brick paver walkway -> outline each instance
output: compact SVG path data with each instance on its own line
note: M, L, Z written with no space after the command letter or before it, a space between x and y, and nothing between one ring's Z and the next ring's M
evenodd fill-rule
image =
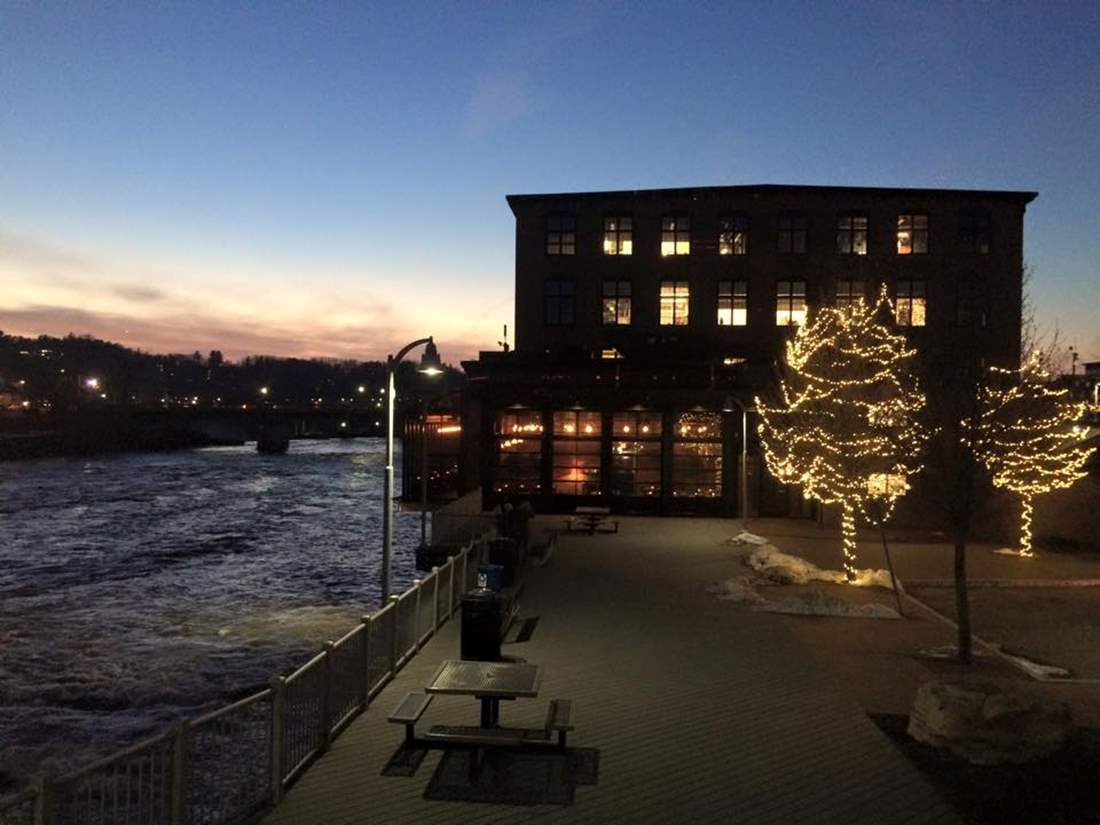
M449 623L289 792L267 823L483 823L536 821L582 823L875 823L956 823L958 818L775 617L746 611L702 592L708 582L728 576L728 549L720 545L737 523L717 520L627 519L618 535L563 535L550 565L529 571L522 615L540 617L533 639L506 650L544 667L540 699L504 703L501 720L508 725L541 727L548 698L573 698L576 729L569 744L600 749L598 785L577 787L573 806L524 806L428 801L421 797L440 757L433 750L413 778L381 777L381 769L402 738L402 730L384 719L406 690L422 687L441 659L458 656L458 623ZM436 697L422 723L472 724L477 718L477 702L467 697Z

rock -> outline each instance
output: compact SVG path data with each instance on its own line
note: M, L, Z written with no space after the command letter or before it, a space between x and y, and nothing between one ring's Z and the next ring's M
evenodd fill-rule
M1005 763L1025 763L1051 755L1063 746L1071 730L1071 717L1067 704L988 683L932 681L919 688L909 719L908 732L914 739L938 747L944 747L972 764L989 765Z

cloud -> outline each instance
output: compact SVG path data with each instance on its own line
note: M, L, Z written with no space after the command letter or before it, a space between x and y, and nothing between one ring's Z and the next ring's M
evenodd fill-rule
M531 109L529 95L526 89L526 78L519 71L509 73L499 72L491 74L483 74L476 79L472 96L467 105L461 131L462 137L469 139L481 138L525 116Z
M155 303L164 300L166 296L162 291L150 287L122 284L114 286L112 292L128 301L136 303Z

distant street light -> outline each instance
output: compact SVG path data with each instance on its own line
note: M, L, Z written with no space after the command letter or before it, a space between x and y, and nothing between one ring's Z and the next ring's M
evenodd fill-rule
M262 386L259 390L260 394L264 396L267 396L269 392L269 388L266 386Z
M100 384L99 379L94 377L90 377L85 380L85 386L90 389L94 390L99 388Z
M432 336L411 342L394 355L387 358L386 387L385 393L387 402L386 430L385 476L383 498L383 544L381 580L383 605L389 598L392 536L394 467L393 462L393 434L395 399L395 366L412 350L421 345L426 346L417 370L431 378L444 372Z

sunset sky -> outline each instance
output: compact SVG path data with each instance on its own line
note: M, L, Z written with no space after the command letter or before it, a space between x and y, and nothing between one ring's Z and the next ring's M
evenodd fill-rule
M1092 359L1100 355L1100 3L681 4L677 3L6 3L0 10L0 330L21 335L87 333L153 351L221 350L231 359L254 353L375 359L422 335L435 335L444 359L454 362L495 346L504 323L511 325L514 223L503 197L508 193L767 183L1017 189L1041 193L1027 211L1025 256L1035 269L1033 290L1041 321Z

